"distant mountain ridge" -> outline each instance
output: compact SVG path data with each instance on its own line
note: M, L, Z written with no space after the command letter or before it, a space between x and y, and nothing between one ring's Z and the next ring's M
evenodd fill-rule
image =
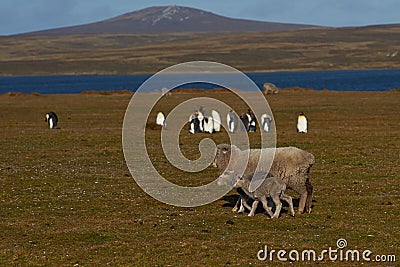
M261 31L282 31L315 28L319 26L311 25L268 22L231 18L194 8L178 6L157 6L143 9L112 18L97 22L74 26L31 32L26 34L60 35L71 34L146 34L167 33L190 32L238 32Z

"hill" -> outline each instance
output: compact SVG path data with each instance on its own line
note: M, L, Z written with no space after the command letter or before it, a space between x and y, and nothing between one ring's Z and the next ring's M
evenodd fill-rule
M221 62L245 71L320 70L341 69L400 69L400 40L398 36L400 25L385 25L356 28L322 28L306 30L279 32L262 32L217 34L195 33L151 34L133 34L53 35L0 37L0 75L42 75L65 74L109 74L154 73L166 67L183 62L197 60L205 60Z
M230 18L222 16L209 12L193 8L178 6L159 6L157 7L152 7L129 13L113 18L93 23L82 25L33 32L28 34L53 35L80 34L144 34L165 33L188 32L237 32L260 31L279 31L303 29L317 27L311 25L276 23Z

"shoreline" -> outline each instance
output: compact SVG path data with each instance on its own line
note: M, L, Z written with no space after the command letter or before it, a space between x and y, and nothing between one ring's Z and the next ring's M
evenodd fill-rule
M87 91L83 91L79 93L40 93L34 92L30 93L16 92L7 92L0 95L0 97L26 97L33 96L31 97L48 96L79 96L77 95L86 96L108 96L129 95L133 96L136 92L127 90L118 90L102 91L91 90ZM347 94L361 93L359 94L376 93L386 93L384 94L400 93L400 88L396 89L392 89L380 91L371 91L373 90L365 91L337 90L332 90L326 89L318 90L310 88L304 88L294 87L292 88L288 88L280 89L278 94L315 92L316 93L335 93L340 94L344 93ZM189 89L183 88L185 89L178 89L172 92L173 95L186 94L211 93L210 94L228 94L231 92L229 90L221 88L216 88L208 90L199 88L193 88ZM141 92L143 93L154 94L156 93L161 94L161 92L157 91L151 92ZM273 97L273 95L269 95L266 97ZM249 92L243 92L246 93L251 93Z
M143 75L147 75L151 76L156 74L160 71L154 72L147 72L130 72L126 73L114 72L88 72L72 73L68 72L52 73L44 72L46 73L18 74L5 74L0 72L0 78L7 77L40 77L73 76L128 76ZM396 68L391 68L328 68L324 69L316 68L304 68L284 69L262 70L243 71L238 68L237 69L245 74L271 73L285 73L308 72L327 72L366 71L395 71L400 70L400 68ZM176 72L173 74L193 74L197 72ZM226 74L224 73L212 72L218 74Z

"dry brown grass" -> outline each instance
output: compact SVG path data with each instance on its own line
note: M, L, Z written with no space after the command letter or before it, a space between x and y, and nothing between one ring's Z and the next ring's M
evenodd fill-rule
M369 69L400 68L400 57L387 57L387 54L399 50L400 41L398 37L399 25L383 27L370 27L362 28L318 29L283 32L258 32L234 34L192 34L136 35L80 35L58 36L22 36L0 37L0 75L69 74L83 73L90 74L111 73L153 73L171 65L188 61L205 60L221 62L245 71L313 70L346 69Z
M86 95L125 95L123 94L133 95L133 92L132 92L128 90L117 90L105 91L89 90L85 90L87 91L83 91L79 94Z

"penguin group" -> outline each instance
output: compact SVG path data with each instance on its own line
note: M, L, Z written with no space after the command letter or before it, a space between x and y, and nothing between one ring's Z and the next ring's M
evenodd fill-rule
M200 107L199 109L189 116L189 131L191 134L202 133L200 132L212 134L216 132L220 132L221 128L221 120L220 115L217 111L213 110L212 109L211 114L206 114L203 107Z
M190 115L189 120L189 132L193 134L204 132L207 133L212 133L219 132L221 127L221 120L220 116L218 112L212 109L211 115L206 115L202 107L194 113ZM242 113L239 117L233 110L229 110L226 119L229 133L235 133L239 130L246 132L257 132L257 120L255 115L252 110L248 109L246 113ZM264 132L269 132L271 129L272 116L266 114L261 115L262 128Z
M57 113L51 112L49 112L45 114L45 116L44 121L47 122L50 129L60 129L57 126L58 122L58 118L56 114Z
M252 110L248 109L246 113L242 113L240 116L240 119L242 123L241 126L241 130L243 131L252 132L256 132L257 128L256 126L257 124L257 120Z
M202 133L207 133L211 134L221 131L221 119L220 114L216 111L212 109L211 114L206 114L203 107L201 107L189 116L189 131L191 134ZM233 110L229 110L226 119L229 133L236 133L239 129L244 132L257 132L257 120L252 110L248 109L246 113L242 113L239 117ZM297 119L297 133L307 133L308 129L308 123L307 118L303 112L300 112ZM261 130L265 132L271 132L271 124L273 119L271 115L265 113L260 116L261 122ZM54 112L46 113L45 120L51 129L57 129L58 118ZM162 112L158 112L156 120L156 124L166 128L166 118ZM240 119L240 125L238 124Z

